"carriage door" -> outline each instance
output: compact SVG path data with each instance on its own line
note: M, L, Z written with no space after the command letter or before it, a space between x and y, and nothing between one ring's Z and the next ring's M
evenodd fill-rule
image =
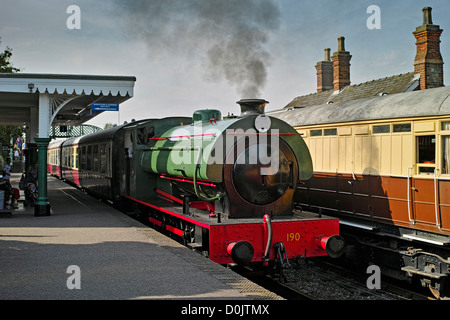
M435 177L436 171L436 134L416 136L416 174L412 180L411 190L412 210L413 211L411 215L415 223L419 223L431 225L435 225L437 216L435 201L438 190L437 180Z
M440 154L441 166L441 172L442 178L439 182L439 201L440 207L439 205L440 220L438 226L447 231L450 230L450 197L448 196L450 189L450 125L450 121L443 121L441 124L441 150Z

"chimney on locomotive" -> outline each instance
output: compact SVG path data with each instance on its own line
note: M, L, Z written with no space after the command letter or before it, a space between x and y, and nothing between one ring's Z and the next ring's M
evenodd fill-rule
M240 118L252 115L260 115L265 113L265 105L269 103L269 102L263 99L242 99L236 103L240 105L241 111Z

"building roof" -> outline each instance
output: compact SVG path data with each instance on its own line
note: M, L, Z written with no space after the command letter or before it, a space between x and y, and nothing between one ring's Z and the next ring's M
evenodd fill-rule
M412 91L419 86L419 77L412 72L407 73L370 81L359 84L344 87L341 91L337 92L330 90L314 93L308 95L297 97L284 108L295 108L326 104L331 102L335 103L378 96L382 94L392 94Z
M309 106L298 108L286 109L270 112L270 116L278 118L296 127L302 126L322 124L328 124L385 119L394 119L398 118L449 115L450 113L450 87L442 87L403 93L391 94L328 104L324 104Z

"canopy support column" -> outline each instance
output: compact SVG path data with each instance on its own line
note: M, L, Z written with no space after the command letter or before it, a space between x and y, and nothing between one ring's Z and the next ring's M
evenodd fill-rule
M39 138L34 139L37 145L38 151L38 197L35 205L34 216L50 216L50 203L48 202L47 189L47 150L50 140L49 136L50 118L50 98L48 93L41 93L39 96Z

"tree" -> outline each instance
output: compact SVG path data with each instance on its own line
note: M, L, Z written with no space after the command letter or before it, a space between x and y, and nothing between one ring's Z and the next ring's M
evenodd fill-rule
M9 148L12 148L11 139L13 140L13 144L17 137L22 136L24 131L24 127L22 126L4 125L0 125L0 158L2 158L2 154L6 159L9 155ZM22 70L14 67L10 61L12 54L12 48L7 47L3 52L0 52L0 73L12 73L19 72ZM2 159L0 159L0 166L3 166ZM0 39L0 45L1 43L1 37Z
M12 50L11 48L7 46L4 51L0 53L0 73L10 73L19 72L22 70L14 67L10 61L10 59L12 55ZM0 45L1 43L1 37L0 39Z
M114 124L110 122L109 122L104 125L103 130L104 130L114 127Z

